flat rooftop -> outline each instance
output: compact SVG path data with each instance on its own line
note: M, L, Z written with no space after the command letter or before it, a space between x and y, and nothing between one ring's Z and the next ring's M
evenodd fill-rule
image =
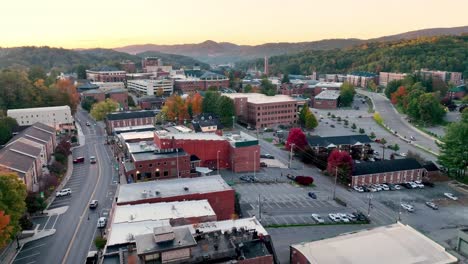
M317 87L322 88L339 88L341 87L343 83L341 82L320 82L313 84L309 84L309 88L313 88Z
M223 93L222 95L226 96L232 99L239 98L247 98L248 102L256 104L274 103L285 102L297 102L293 98L287 95L283 95L267 96L263 94L257 93Z
M115 133L119 134L121 133L145 130L146 131L150 130L154 130L155 129L154 125L142 125L138 126L134 126L122 127L117 127L113 129Z
M170 221L167 219L163 220L153 221L152 220L135 222L124 222L111 225L107 238L107 246L121 245L135 242L135 237L139 235L145 234L152 233L154 228L157 227L166 226L170 225Z
M20 112L30 113L31 111L35 111L39 112L44 111L61 111L66 110L70 111L70 107L67 105L65 105L63 106L42 107L30 108L12 109L8 109L7 112L8 113L22 113Z
M175 158L185 156L189 154L182 149L177 150L171 151L173 150L166 150L162 152L155 151L153 152L150 151L133 153L131 154L133 159L136 163L138 161L155 160L160 159Z
M153 221L157 220L172 219L187 218L209 216L217 216L207 200L195 200L193 201L169 202L139 204L135 205L124 205L116 206L114 212L113 223L138 222L151 220Z
M325 90L321 92L316 96L315 95L315 99L324 100L335 100L339 98L340 94L340 92L335 90Z
M118 137L122 139L124 141L139 139L150 139L154 138L154 132L152 131L141 131L139 132L132 132L120 133Z
M390 225L384 226L362 231L340 235L336 237L312 242L298 244L290 246L300 252L307 258L310 263L317 264L340 263L355 264L392 264L396 263L403 264L407 263L428 264L434 264L457 263L457 258L445 251L444 248L408 225L397 223Z
M177 139L184 140L225 140L223 137L213 133L199 133L191 132L187 133L175 132L170 132L166 130L159 130L154 132L160 138L167 139L171 139L173 138L177 140Z
M125 143L126 146L129 153L134 153L149 152L153 152L160 149L153 143L155 142L152 141L143 141L139 142L129 142Z
M157 197L172 197L190 194L205 193L217 192L229 190L233 190L222 178L220 175L215 175L211 176L207 176L192 178L168 179L167 180L143 182L129 184L119 185L118 196L118 203L125 203L137 201L141 201ZM156 190L158 193L156 196Z

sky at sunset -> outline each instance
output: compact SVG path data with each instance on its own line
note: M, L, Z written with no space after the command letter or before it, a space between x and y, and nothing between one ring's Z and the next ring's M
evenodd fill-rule
M330 38L372 38L426 28L464 26L468 25L468 0L328 0L324 1L302 0L171 0L2 0L0 20L0 47L6 47L30 45L72 48L87 48L98 47L109 48L135 44L144 44L149 43L162 44L198 43L206 40L223 41L241 44L259 44L269 42L290 42L311 41Z

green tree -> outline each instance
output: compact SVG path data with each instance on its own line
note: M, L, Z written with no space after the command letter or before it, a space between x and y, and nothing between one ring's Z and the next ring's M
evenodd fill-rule
M107 241L106 239L100 236L95 238L94 243L97 249L100 250L104 249L105 245L106 245Z
M39 211L43 211L47 206L47 204L43 198L39 196L33 194L29 194L26 198L25 203L26 203L27 211L31 214Z
M7 143L12 137L13 129L17 127L18 125L16 120L10 117L1 117L0 120L0 145L3 145Z
M440 152L438 159L439 163L445 168L449 169L449 174L453 175L453 172L457 172L458 175L465 175L465 172L468 165L468 153L467 149L468 143L468 122L462 120L462 121L455 123L451 123L447 128L445 136L441 139L442 143L439 144Z
M422 122L425 124L438 124L442 122L444 117L446 113L443 107L435 96L435 94L427 93L420 96L418 100L418 105L420 120Z
M376 138L376 136L374 132L370 132L372 133L368 136L372 139Z
M361 134L365 134L365 130L363 128L359 128L359 133Z
M305 119L305 127L308 129L313 129L318 126L318 122L314 114L310 111L309 110L306 114Z
M367 84L367 88L370 90L374 92L377 92L378 88L378 87L373 80L370 80Z
M93 97L84 97L84 98L81 102L81 104L82 108L88 112L91 111L92 106L97 102Z
M397 90L401 85L402 87L402 81L400 80L393 80L388 83L386 88L385 88L384 92L387 98L391 99L391 94L392 94L397 91Z
M210 91L208 91L205 93L205 97L203 98L202 107L204 113L216 113L217 111L217 105L220 95L218 92Z
M341 86L340 91L340 96L339 98L340 106L344 106L346 107L351 105L353 101L354 96L356 92L354 86L350 83L346 82Z
M76 69L77 77L79 79L86 79L86 66L82 65L78 65Z
M26 200L27 193L25 184L19 179L17 173L7 172L0 172L0 210L10 217L10 221L7 229L8 237L0 236L3 239L8 239L0 242L2 244L9 241L16 233L20 231L20 226L19 221L23 214L25 213L26 209L25 198Z
M215 113L219 116L220 120L221 123L226 127L232 127L232 117L235 116L235 108L234 103L232 99L226 96L221 96L218 101L217 106L217 110Z
M134 101L132 96L128 95L127 99L128 103L129 108L130 107L134 107L136 106L135 101Z
M249 84L248 84L243 88L245 94L246 93L251 93L253 89L251 85Z
M276 93L276 86L271 83L267 78L263 78L261 81L261 85L260 85L262 93L268 96L274 96Z
M355 123L353 123L351 127L354 131L357 127Z
M308 112L310 112L310 110L307 104L305 104L302 108L299 114L299 120L302 125L304 125L306 122L306 117Z
M111 99L110 100L109 98L104 101L94 104L91 110L91 116L95 119L99 121L104 119L107 115L108 114L114 112L119 108L119 104Z
M392 149L394 152L398 152L400 149L399 145L395 143L392 147Z
M209 86L207 90L208 91L218 91L218 87L214 86Z
M44 69L40 66L35 65L31 67L28 72L28 77L31 82L32 83L40 79L45 80L47 79L47 75Z
M288 74L284 74L281 82L284 84L285 83L290 83L289 75Z

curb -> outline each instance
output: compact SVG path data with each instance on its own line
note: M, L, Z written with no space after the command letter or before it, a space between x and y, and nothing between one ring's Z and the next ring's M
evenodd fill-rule
M46 201L47 204L46 211L49 207L53 202L55 200L56 196L54 195L56 191L63 188L70 178L73 172L73 157L74 156L70 155L68 157L68 162L66 175L61 182L55 189L53 193L49 196Z

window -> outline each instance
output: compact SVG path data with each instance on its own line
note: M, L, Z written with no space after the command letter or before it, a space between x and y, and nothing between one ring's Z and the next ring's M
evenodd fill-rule
M168 176L169 174L167 170L164 171L164 176Z
M147 166L151 168L152 166L153 168L153 164L151 163Z
M164 165L167 165L167 162L165 160Z
M141 164L137 167L142 168L142 165Z

